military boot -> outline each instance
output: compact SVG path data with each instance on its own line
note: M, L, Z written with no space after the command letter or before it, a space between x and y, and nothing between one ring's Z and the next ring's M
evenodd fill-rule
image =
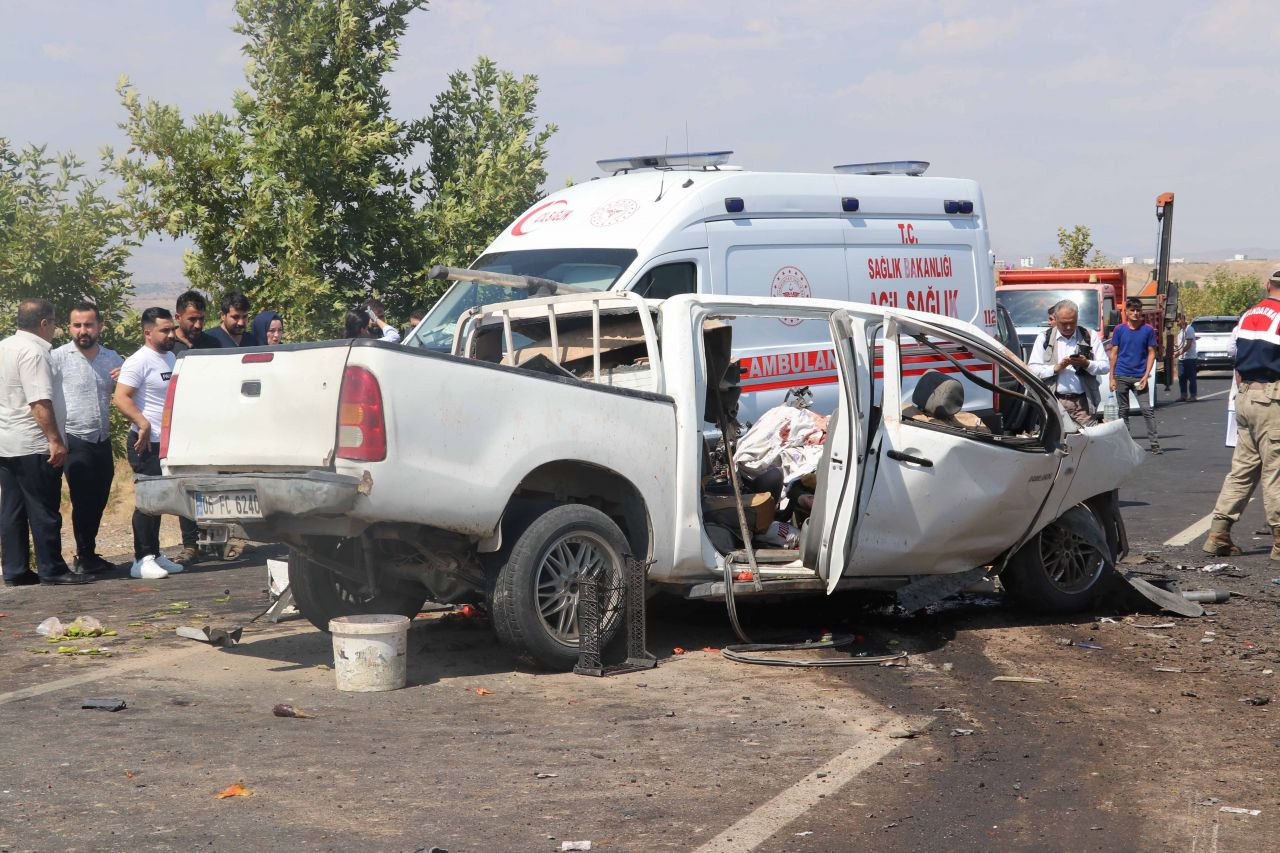
M1273 564L1280 564L1280 525L1272 527L1273 540L1273 544L1270 552L1269 559Z
M1242 550L1233 543L1230 536L1231 522L1225 519L1213 518L1210 530L1202 548L1204 552L1217 556L1230 556L1242 554ZM1274 547L1272 554L1277 553Z

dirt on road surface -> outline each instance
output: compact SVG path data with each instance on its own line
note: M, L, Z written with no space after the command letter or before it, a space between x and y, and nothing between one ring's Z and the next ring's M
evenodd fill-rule
M268 603L261 548L236 565L211 562L161 582L110 578L81 589L25 588L0 591L0 711L3 715L0 850L163 849L558 850L564 841L591 840L595 850L990 850L1274 850L1280 803L1274 772L1280 741L1274 699L1280 590L1266 574L1266 551L1254 550L1217 575L1175 568L1212 562L1191 550L1162 549L1155 560L1127 568L1174 574L1242 593L1199 619L1102 611L1069 620L1029 618L996 597L966 597L911 619L851 597L747 612L749 630L780 632L820 627L858 635L853 653L909 652L908 665L834 670L763 668L732 663L713 651L733 639L719 607L655 599L649 647L662 658L657 670L604 679L519 671L480 619L434 616L411 628L409 688L389 693L351 694L335 690L330 639L300 621L248 625L242 645L220 650L173 636L178 624L241 625ZM118 636L50 644L33 630L46 616L95 615ZM81 710L83 698L119 696L129 703L124 711ZM107 649L111 657L57 653L59 645ZM273 717L277 703L290 703L312 718ZM238 781L253 795L214 798ZM1258 816L1220 811L1223 806L1261 811ZM992 681L1002 675L1037 681Z

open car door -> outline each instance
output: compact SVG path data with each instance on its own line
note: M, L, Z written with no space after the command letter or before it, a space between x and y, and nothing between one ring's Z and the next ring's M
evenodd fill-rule
M865 407L872 414L859 481L837 488L838 445L832 452L822 554L819 570L831 592L846 575L878 576L940 574L963 571L987 564L1028 537L1045 507L1063 459L1061 414L1051 393L1022 366L981 336L884 309L879 334L861 325L864 334L877 338L875 350L882 353ZM945 418L916 387L933 387L954 379L946 390L964 393L964 411ZM832 323L856 338L858 329L841 310ZM855 341L837 341L842 360L855 352ZM830 438L837 442L850 440L836 429Z

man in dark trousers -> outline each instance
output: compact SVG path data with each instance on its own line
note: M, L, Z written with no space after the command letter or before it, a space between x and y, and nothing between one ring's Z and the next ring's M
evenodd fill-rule
M116 352L98 343L102 327L100 313L94 303L85 301L76 304L70 311L68 329L72 341L52 351L51 361L66 407L65 431L68 456L64 467L72 508L71 516L76 546L76 555L72 571L90 574L112 570L116 567L97 553L96 542L102 516L109 498L115 467L110 438L110 400L123 360Z
M1119 417L1127 426L1129 413L1129 395L1132 390L1138 400L1145 420L1150 453L1162 454L1152 404L1144 394L1147 389L1151 370L1155 362L1157 338L1154 328L1143 321L1141 300L1131 296L1125 303L1126 322L1116 326L1111 339L1110 357L1111 389L1116 393Z
M220 324L209 331L208 335L217 341L219 347L228 348L256 346L261 344L247 328L250 310L250 303L242 293L232 292L223 296L220 303Z
M60 514L61 468L67 456L58 418L64 415L60 392L55 382L50 359L51 341L56 331L53 305L43 299L25 299L18 304L16 333L0 342L0 561L5 586L84 583L91 578L71 573L61 554L61 518ZM32 542L35 550L37 573L31 573L29 567Z
M127 440L129 462L136 475L158 475L162 473L159 453L164 406L175 363L173 348L174 325L170 311L154 306L141 314L144 346L126 359L118 379L113 399L115 404L132 425ZM135 560L129 572L133 578L158 579L184 570L182 565L169 560L160 551L159 539L161 516L144 514L135 508L132 520Z
M1270 273L1267 297L1243 314L1233 332L1235 360L1237 442L1233 452L1231 468L1225 479L1213 512L1210 531L1203 545L1204 552L1218 556L1227 556L1242 553L1230 538L1231 527L1238 521L1256 486L1261 482L1266 520L1274 535L1270 556L1273 568L1280 560L1280 267Z
M189 349L219 348L221 343L203 330L207 309L206 299L198 290L188 290L177 296L174 318L175 323L174 350L175 355Z

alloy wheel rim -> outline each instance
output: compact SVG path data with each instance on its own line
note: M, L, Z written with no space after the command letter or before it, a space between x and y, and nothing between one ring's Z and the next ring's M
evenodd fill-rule
M1047 578L1053 586L1064 593L1073 594L1088 590L1105 567L1105 559L1094 546L1075 533L1055 524L1042 531L1040 539L1041 558Z
M621 590L615 590L619 576L617 556L611 546L600 536L589 532L574 532L557 538L543 553L535 578L535 593L539 616L546 631L557 641L567 645L577 645L579 640L579 580L588 573L595 574L606 585L605 600L601 602L601 618L606 620Z

